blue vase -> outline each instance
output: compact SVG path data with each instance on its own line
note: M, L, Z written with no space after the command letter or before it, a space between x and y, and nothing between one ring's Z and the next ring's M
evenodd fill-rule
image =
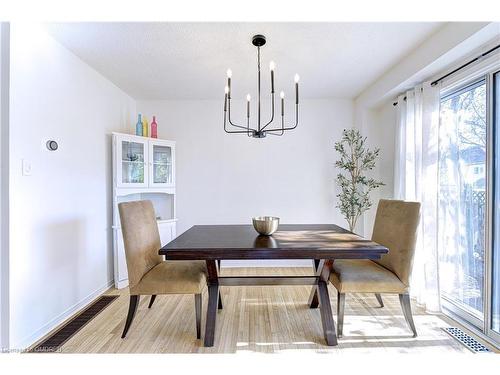
M139 136L143 136L143 126L141 116L141 114L138 114L138 121L136 125L136 135Z

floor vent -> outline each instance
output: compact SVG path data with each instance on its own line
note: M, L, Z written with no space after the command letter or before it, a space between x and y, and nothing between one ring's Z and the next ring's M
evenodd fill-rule
M446 328L443 328L446 332L457 340L474 353L489 352L491 351L485 346L466 333L460 329L455 327L450 327Z
M107 307L111 303L119 296L115 295L113 296L101 296L85 309L44 340L29 351L33 353L50 352L57 352L60 347L94 318Z

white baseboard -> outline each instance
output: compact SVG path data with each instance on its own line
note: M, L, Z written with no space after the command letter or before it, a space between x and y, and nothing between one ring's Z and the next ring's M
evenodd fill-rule
M122 280L114 282L114 287L117 289L122 289L126 287L128 287L129 283L128 279L123 279L125 280Z
M28 337L24 338L21 342L11 344L9 348L20 349L24 349L28 348L50 332L74 314L85 307L91 302L110 288L114 284L113 280L109 280L105 285L99 288L80 301L76 303L66 310L51 320Z
M232 267L236 268L247 267L312 267L312 261L308 259L300 260L223 260L221 263L221 268L228 268Z

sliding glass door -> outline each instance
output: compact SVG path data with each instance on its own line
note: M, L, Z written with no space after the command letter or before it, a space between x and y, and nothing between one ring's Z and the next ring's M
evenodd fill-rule
M439 209L438 218L439 232L440 278L442 302L443 306L456 312L478 325L482 325L484 298L486 207L486 150L487 142L486 81L482 79L457 90L442 98L439 143Z
M491 72L458 87L448 89L442 97L440 111L438 177L439 182L438 201L438 233L439 273L441 302L444 311L475 327L494 341L500 344L500 77L500 71Z
M494 167L493 170L493 182L492 227L493 231L492 235L493 245L493 249L491 257L491 275L490 279L491 289L491 303L489 324L489 335L495 338L496 342L500 342L500 72L496 72L492 77L492 107L493 137L492 158Z

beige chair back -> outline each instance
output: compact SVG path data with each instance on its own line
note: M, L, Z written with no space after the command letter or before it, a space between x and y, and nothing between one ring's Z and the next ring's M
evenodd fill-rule
M154 209L151 201L145 200L141 201L125 202L118 204L127 265L129 282L129 288L135 287L139 282L143 276L155 266L164 260L158 253L161 245Z
M408 287L412 268L418 227L420 216L420 203L416 202L409 202L398 200L389 200L381 199L378 205L372 237L372 240L388 248L389 252L376 262L396 274L403 283Z

